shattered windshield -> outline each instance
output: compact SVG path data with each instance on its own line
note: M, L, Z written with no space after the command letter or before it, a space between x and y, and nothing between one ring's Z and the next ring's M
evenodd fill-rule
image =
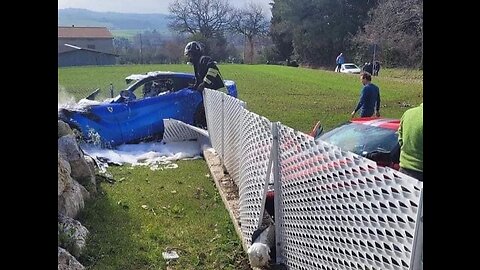
M398 142L397 139L398 137L395 130L388 129L367 125L352 123L349 122L320 136L319 139L338 146L344 150L353 152L360 155L364 151L368 152L380 150L381 151L391 152L396 147Z

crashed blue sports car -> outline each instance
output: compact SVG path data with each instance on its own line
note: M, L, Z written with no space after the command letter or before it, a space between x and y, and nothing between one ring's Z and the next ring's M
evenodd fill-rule
M191 88L195 81L194 74L159 71L142 74L134 74L126 77L127 88L121 91L118 96L107 99L102 102L96 101L95 97L98 93L98 89L74 106L60 108L58 112L59 119L65 122L74 129L79 131L83 139L99 143L106 147L112 147L126 143L133 143L161 138L164 131L163 119L173 118L195 126L206 127L206 122L203 103L203 95L198 91ZM237 91L235 82L228 80L224 80L229 95L237 98Z

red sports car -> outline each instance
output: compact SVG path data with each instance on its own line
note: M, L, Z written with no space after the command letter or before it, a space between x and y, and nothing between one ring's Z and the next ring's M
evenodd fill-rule
M393 119L373 117L367 117L365 118L355 118L325 133L322 133L323 129L319 121L309 134L315 138L338 146L344 150L352 152L370 159L376 162L381 166L387 166L399 170L399 161L400 147L398 143L398 137L397 133L400 123L400 119Z

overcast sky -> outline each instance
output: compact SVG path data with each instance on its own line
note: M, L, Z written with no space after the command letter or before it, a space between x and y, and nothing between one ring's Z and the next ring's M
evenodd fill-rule
M161 13L168 14L168 5L175 0L58 0L58 9L69 8L82 8L91 10L104 12L107 11L125 13ZM259 3L263 8L266 14L271 15L270 8L268 4L271 0L229 0L230 4L236 7L244 7L246 3L253 2Z

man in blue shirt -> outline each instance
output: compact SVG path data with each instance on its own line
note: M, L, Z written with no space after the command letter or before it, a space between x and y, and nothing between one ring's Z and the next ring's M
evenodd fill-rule
M361 81L364 86L361 92L360 99L354 111L352 111L351 116L353 118L356 112L360 109L360 117L370 117L374 115L378 117L380 116L380 97L379 88L375 85L371 83L371 75L368 73L362 73L361 76Z
M340 53L337 57L336 59L336 63L337 67L336 68L336 72L340 72L341 67L342 63L343 65L345 61L343 54L344 53Z

